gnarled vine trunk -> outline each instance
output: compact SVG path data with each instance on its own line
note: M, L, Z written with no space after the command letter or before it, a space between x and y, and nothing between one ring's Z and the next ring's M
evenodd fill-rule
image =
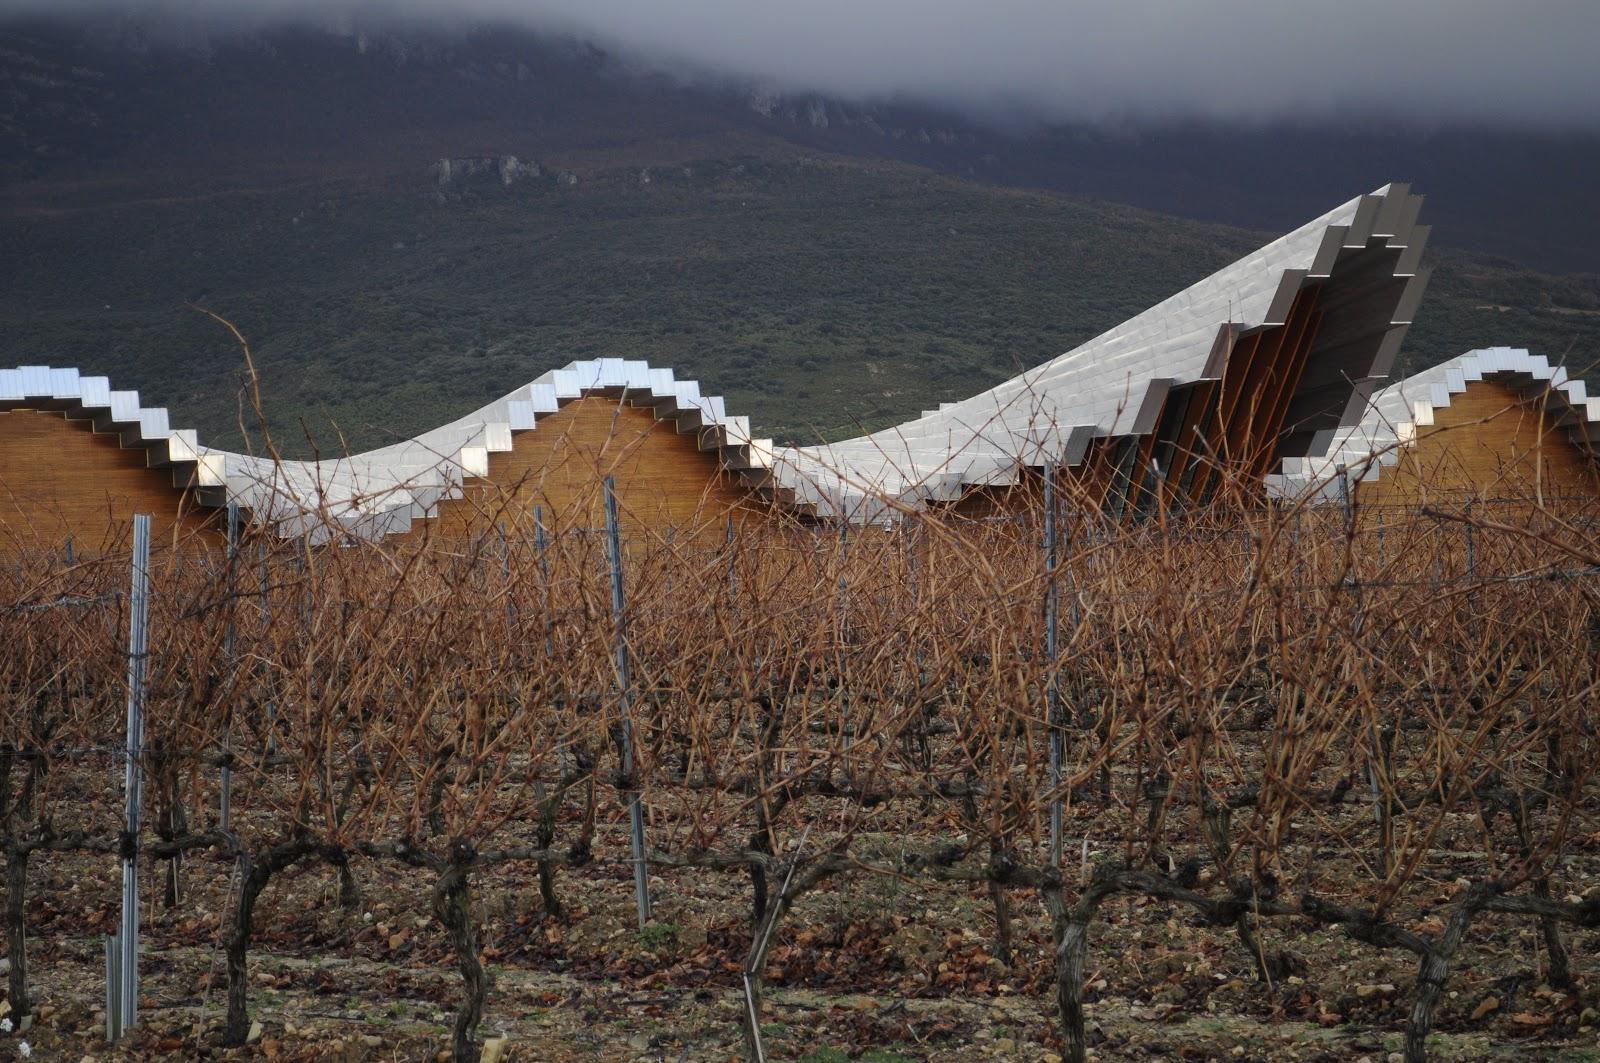
M239 895L225 945L227 984L227 1009L223 1034L223 1045L232 1047L243 1045L249 1035L248 986L247 960L256 903L275 873L316 852L317 846L308 839L297 839L264 849L256 855L242 849L238 853Z
M1067 908L1059 877L1042 887L1046 907L1053 920L1056 955L1057 1002L1065 1044L1064 1059L1070 1063L1085 1063L1088 1049L1082 993L1088 941L1088 928L1101 903L1117 889L1112 870L1100 867L1073 907Z
M26 880L32 846L22 842L12 842L6 849L6 885L7 891L5 911L7 948L10 965L8 976L8 988L11 1019L18 1024L31 1013L26 946Z
M487 986L484 970L480 961L476 927L472 918L469 874L473 852L466 844L458 841L452 845L451 859L435 883L431 903L433 916L445 929L455 952L457 965L463 980L463 999L455 1021L452 1046L454 1063L478 1063L482 1051L476 1040L476 1030L482 1018Z

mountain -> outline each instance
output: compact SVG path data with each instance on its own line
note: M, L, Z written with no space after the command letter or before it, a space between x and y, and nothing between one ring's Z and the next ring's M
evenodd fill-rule
M577 42L522 33L289 29L189 37L167 22L8 23L0 35L0 364L65 363L109 374L220 444L238 441L242 360L229 335L188 303L228 316L251 339L276 437L298 453L377 444L436 425L574 357L639 356L695 376L766 431L792 441L854 433L972 393L1081 342L1348 197L1407 173L1348 173L1286 181L1273 197L1266 174L1234 185L1220 161L1207 176L1205 139L1272 135L1190 129L1121 140L1107 132L995 130L967 118L907 104L854 104L664 76ZM1480 345L1517 344L1582 367L1600 355L1600 276L1538 274L1501 255L1454 249L1436 236L1436 275L1401 365L1416 368ZM1091 178L1194 204L1189 213L1249 220L1248 230L1052 191ZM1465 194L1455 212L1499 218L1478 234L1532 233L1512 223L1542 201L1522 194L1505 217ZM1452 195L1426 184L1428 218L1448 234ZM1162 170L1138 144L1173 153L1186 135L1198 158ZM1580 261L1593 247L1577 218L1562 230ZM1310 170L1310 143L1283 172Z
M168 187L248 173L253 179L410 172L417 157L495 154L518 142L550 164L575 170L800 150L911 163L983 183L1051 190L1205 220L1266 229L1287 229L1357 191L1400 179L1428 192L1438 243L1496 254L1548 271L1600 270L1600 212L1593 211L1591 185L1600 168L1600 134L1381 125L1374 122L1237 125L1195 122L1102 127L1045 125L1014 115L973 116L915 101L855 101L782 93L761 85L662 72L637 57L613 55L584 42L507 26L444 27L372 19L225 30L167 16L0 19L0 188L38 180L128 178Z

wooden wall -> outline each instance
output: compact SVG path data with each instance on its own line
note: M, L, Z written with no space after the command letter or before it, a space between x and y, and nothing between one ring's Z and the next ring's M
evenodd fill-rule
M1041 479L1037 476L1030 476L1015 485L970 487L958 500L933 507L933 512L965 521L981 521L1012 519L1021 514L1037 512L1042 504L1042 489L1037 482Z
M1285 323L1241 336L1228 335L1228 355L1221 380L1205 380L1172 388L1165 396L1153 429L1143 435L1094 438L1079 464L1065 470L1059 483L1065 505L1117 515L1142 507L1154 509L1158 485L1168 507L1209 500L1223 484L1242 484L1256 494L1285 432L1293 428L1284 421L1308 364L1323 317L1317 308L1321 289L1312 285L1297 294ZM1038 483L1029 488L975 488L946 510L955 516L976 521L1035 509L1039 503ZM1157 481L1153 459L1159 459L1161 474Z
M1596 464L1546 413L1505 384L1492 380L1470 381L1465 392L1452 396L1451 406L1435 410L1435 424L1420 429L1415 443L1403 449L1398 464L1383 469L1378 480L1360 483L1356 498L1367 505L1418 505L1431 501L1456 501L1466 497L1501 499L1595 497L1600 491Z
M1447 407L1436 411L1436 424L1421 430L1417 442L1405 450L1398 465L1384 468L1379 480L1361 483L1357 495L1364 504L1416 507L1432 501L1458 501L1468 496L1489 499L1600 497L1600 465L1543 411L1504 383L1475 381ZM1038 485L1031 476L1024 484L1007 488L975 488L942 511L966 520L982 520L1036 510L1039 503ZM1084 463L1062 478L1064 502L1098 508L1113 477L1108 451L1098 440ZM1265 470L1251 468L1252 483Z
M720 535L729 516L739 520L772 515L772 509L673 424L618 399L591 395L541 419L536 430L516 434L512 452L490 454L489 476L468 482L465 497L441 503L436 519L416 521L412 536L468 537L489 532L501 521L510 529L529 530L534 503L541 505L550 531L604 526L601 484L605 474L616 476L622 522L628 528ZM171 469L147 469L144 449L123 450L115 436L95 433L90 425L51 411L0 411L0 548L61 547L70 535L77 551L90 554L125 542L134 512L154 515L157 543L196 532L214 537L218 515L172 484ZM1547 415L1503 383L1479 380L1437 413L1436 420L1379 480L1360 484L1359 499L1367 505L1411 505L1469 494L1488 498L1527 497L1537 489L1547 497L1600 495L1598 468ZM1027 481L1011 489L976 489L947 511L968 520L1012 514L1036 504L1037 484Z
M608 473L616 478L620 520L625 527L722 534L730 515L744 520L764 507L733 474L720 470L717 453L700 451L692 434L680 434L672 421L658 421L649 408L636 408L621 400L589 395L539 419L536 429L515 435L513 451L489 455L489 476L467 482L464 497L441 502L436 518L414 522L411 536L467 537L492 531L502 521L508 529L528 529L534 504L542 505L546 526L551 530L604 527L602 481Z
M149 469L143 448L123 450L116 435L95 433L88 422L70 421L59 411L13 410L0 413L0 549L62 548L70 535L76 553L89 555L126 545L130 541L132 515L145 512L153 517L153 545L195 533L210 537L216 511L198 506L186 492L173 486L172 469Z

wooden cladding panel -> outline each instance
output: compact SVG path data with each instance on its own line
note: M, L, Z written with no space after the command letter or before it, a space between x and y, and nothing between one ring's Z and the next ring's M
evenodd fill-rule
M129 542L132 517L139 512L153 517L153 543L196 532L211 538L217 525L216 510L199 506L189 493L173 486L172 469L148 469L145 449L123 449L116 435L96 433L88 422L68 420L62 412L20 409L0 413L0 548L61 548L70 535L76 552L91 554Z
M1219 385L1214 379L1196 382L1189 390L1188 400L1183 410L1183 418L1174 435L1174 447L1165 476L1166 503L1170 506L1184 489L1184 485L1195 478L1190 468L1206 461L1208 456L1201 442L1203 428L1213 410Z
M1065 471L1071 480L1071 488L1090 509L1098 510L1103 507L1116 475L1118 458L1122 456L1121 443L1123 437L1098 437L1091 441L1085 451L1083 461L1078 465Z
M969 488L958 500L933 507L931 511L965 520L978 521L1009 517L1036 509L1040 502L1040 493L1031 478L1019 484L1004 486L978 486Z
M1109 503L1119 514L1130 513L1140 504L1146 490L1156 491L1155 472L1152 462L1157 440L1156 432L1152 431L1138 439L1136 451L1128 462L1125 470L1120 470L1113 482Z
M1319 288L1311 288L1302 291L1297 297L1283 331L1284 341L1275 369L1260 399L1255 423L1249 434L1251 452L1249 456L1251 482L1259 481L1271 470L1280 442L1289 428L1285 423L1291 401L1305 373L1322 318L1317 308Z
M1397 464L1382 469L1378 480L1359 483L1356 496L1362 504L1415 506L1434 501L1459 501L1467 497L1526 499L1600 495L1600 472L1590 454L1573 442L1540 406L1503 383L1491 379L1470 382L1463 393L1452 396L1450 406L1435 410L1435 425L1421 428L1414 443L1402 449Z
M1256 445L1255 435L1266 392L1275 376L1282 371L1281 356L1288 327L1280 326L1248 337L1248 343L1241 342L1239 373L1233 373L1234 363L1230 361L1230 372L1224 383L1223 429L1214 442L1217 453L1229 464L1247 462Z
M710 529L720 534L729 516L743 518L765 507L733 475L720 469L717 453L700 451L692 434L680 434L672 421L658 421L652 411L598 395L573 401L558 412L540 417L536 429L515 435L512 451L489 454L489 476L468 481L462 498L441 502L436 519L414 522L412 534L463 537L490 532L501 522L509 529L530 529L534 504L542 505L547 528L554 530L604 527L603 480L607 474L616 478L620 520L626 526L664 531L670 527L686 533Z
M1284 324L1239 338L1229 355L1214 407L1198 426L1199 438L1188 461L1199 464L1188 492L1190 499L1207 499L1214 485L1223 480L1221 466L1238 471L1253 486L1269 469L1285 427L1284 419L1308 364L1321 319L1316 307L1320 289L1311 286L1298 292Z

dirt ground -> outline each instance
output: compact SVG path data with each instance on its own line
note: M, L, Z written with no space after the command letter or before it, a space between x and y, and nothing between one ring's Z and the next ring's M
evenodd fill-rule
M449 1059L445 1048L460 986L443 935L427 915L428 877L371 860L354 864L362 893L357 909L342 909L332 869L310 865L277 878L262 899L251 961L251 1005L260 1033L245 1049L217 1049L225 989L219 916L230 906L231 864L213 856L194 856L184 868L185 901L170 911L161 904L158 867L146 872L141 1025L117 1047L103 1042L103 934L114 926L119 873L108 858L45 855L30 874L30 954L38 1019L32 1028L0 1041L0 1061L20 1056L19 1035L38 1059L235 1059L364 1061ZM652 878L656 921L641 934L634 923L628 870L615 864L558 872L567 917L543 918L533 866L513 864L485 873L476 886L483 956L492 980L482 1032L505 1060L691 1061L740 1059L738 972L748 937L748 885L742 873L676 871ZM1047 923L1035 895L1011 893L1017 940L1013 964L994 959L994 912L986 892L856 875L804 898L771 951L765 1033L771 1058L813 1063L963 1059L1053 1061L1060 1048L1051 995ZM1399 1048L1416 963L1407 955L1382 952L1306 922L1277 920L1264 934L1267 947L1288 949L1301 962L1279 983L1260 985L1238 940L1162 903L1122 898L1108 903L1092 932L1088 963L1088 1015L1096 1060L1387 1061ZM1437 1019L1434 1055L1441 1060L1600 1061L1600 932L1567 934L1580 989L1568 994L1545 985L1535 924L1490 916L1476 926ZM1555 887L1578 893L1597 880L1594 867L1573 866ZM1444 904L1457 886L1440 874L1436 900Z

